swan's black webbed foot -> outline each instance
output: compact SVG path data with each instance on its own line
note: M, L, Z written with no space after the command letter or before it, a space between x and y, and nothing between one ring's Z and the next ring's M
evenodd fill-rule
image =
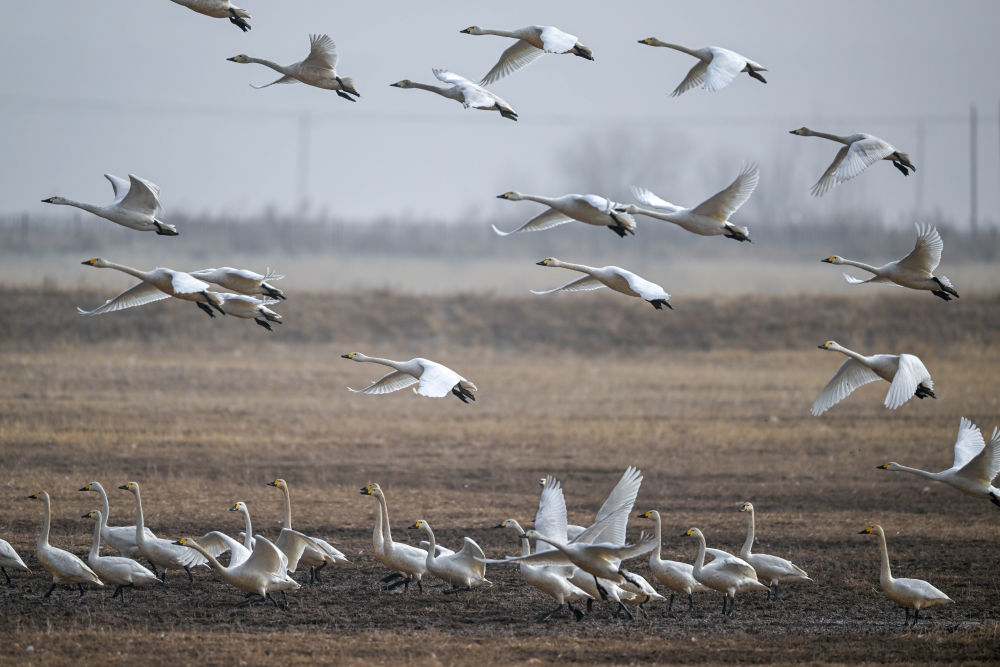
M952 296L943 291L939 290L932 290L931 293L936 296L946 301L952 300Z
M618 609L616 610L616 614L619 612L624 612L627 617L634 622L635 618L632 613L624 603L618 600Z
M229 13L230 11L229 21L241 29L244 33L250 30L251 28L250 24L246 22L246 20L239 16L233 8L230 8Z
M909 172L907 166L901 162L893 160L892 163L904 176L908 176Z
M766 84L767 82L763 76L758 72L752 68L748 68L747 72L749 76L761 82Z
M922 385L918 385L917 389L914 395L918 398L922 399L926 397L937 398L933 390L921 384Z
M673 308L666 299L655 299L648 302L657 310L661 310L663 306L666 306L667 308L672 310Z
M192 573L190 568L186 566L185 565L184 569L189 579L189 584L193 585L194 581Z
M552 616L556 612L562 609L563 605L562 603L555 608L547 612L543 613L536 616L536 622L543 622Z
M215 317L214 313L208 305L202 302L195 302L198 307L210 317L213 318Z
M566 603L567 607L571 610L574 615L576 622L578 622L584 617L584 613L578 609L572 606L571 602L567 601Z
M259 318L255 318L254 321L260 326L268 330L269 331L273 331L273 329L267 321Z
M615 225L608 225L608 228L615 232L619 237L624 238L626 234L625 228L619 223Z

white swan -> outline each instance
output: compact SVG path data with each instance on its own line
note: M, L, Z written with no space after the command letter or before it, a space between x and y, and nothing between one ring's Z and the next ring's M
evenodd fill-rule
M799 136L813 136L825 138L845 145L838 153L823 175L810 191L813 196L821 196L837 185L853 178L881 160L889 160L905 177L911 170L916 171L908 155L899 151L889 143L870 134L858 133L847 136L841 136L815 131L803 127L789 132Z
M387 583L398 577L400 581L388 585L387 590L391 590L401 585L407 590L410 583L415 582L422 593L422 578L426 570L426 550L393 540L391 533L387 502L383 491L377 483L371 483L361 488L360 494L374 496L377 501L376 521L373 533L373 545L376 558L387 568L394 573L382 579L382 583Z
M220 531L211 531L197 539L198 543L206 549L212 555L216 557L228 551L230 555L228 566L232 567L246 561L250 557L252 550L252 545L246 545ZM245 531L244 538L249 533Z
M648 302L656 309L660 310L664 305L669 309L674 308L669 304L670 295L659 286L629 271L616 266L594 267L566 262L553 258L546 258L536 263L542 266L564 268L581 272L585 275L560 287L543 291L530 290L533 294L542 295L560 291L582 291L593 290L605 287L626 295L640 298Z
M99 258L94 258L81 263L98 268L113 268L138 278L142 281L105 302L101 306L89 311L77 308L80 315L97 315L143 305L171 297L193 302L211 317L214 317L212 307L225 315L221 307L222 300L219 294L208 290L209 284L193 277L187 273L162 267L156 268L150 271L145 271Z
M947 595L926 581L912 578L893 578L891 571L886 541L883 529L878 525L869 525L858 534L877 534L880 541L882 559L880 574L880 585L885 595L891 600L904 607L906 612L904 626L909 622L910 609L914 609L914 615L913 626L917 622L920 610L941 604L954 603Z
M125 526L108 526L109 514L109 501L105 490L99 482L93 481L80 488L80 492L91 491L98 493L101 498L101 510L100 514L101 538L124 556L135 559L139 554L136 540L135 525ZM156 535L148 528L144 528L144 533L148 539L156 539Z
M279 477L266 485L277 488L283 492L285 500L285 515L283 523L283 528L275 542L276 547L286 555L288 562L288 572L293 573L300 562L310 568L309 583L320 582L319 572L329 564L350 563L345 555L322 539L306 535L292 529L290 494L287 483Z
M356 101L355 97L360 97L350 77L340 77L335 70L339 59L335 43L327 34L310 35L310 51L305 59L287 66L283 66L271 61L240 54L226 60L243 64L252 63L264 65L284 75L271 83L258 86L250 85L258 89L277 84L293 83L297 81L319 88L335 91L337 95L352 102Z
M581 222L597 226L606 226L621 237L635 232L635 221L623 205L598 195L590 194L569 194L553 198L543 196L523 194L515 191L509 191L496 197L512 201L528 200L547 205L548 209L511 232L504 232L492 225L494 232L501 236L507 236L514 233L546 230L575 220Z
M539 486L544 487L548 484L553 483L557 485L558 491L558 500L553 499L547 502L555 503L557 507L560 502L565 513L565 501L561 489L561 481L549 475L539 479ZM539 527L538 523L539 517L543 515L543 508L546 502L546 494L543 492L540 497L539 506L536 515L535 527L545 534L550 535L559 536L559 534L552 529L547 527L544 529ZM567 523L566 528L567 540L573 540L586 529L586 527Z
M694 49L675 44L663 42L655 37L649 37L638 42L650 46L671 48L697 58L699 62L693 66L671 95L678 96L691 89L699 86L711 92L717 92L731 83L741 72L745 72L751 77L763 83L768 83L759 72L768 70L761 65L729 49L712 46Z
M426 571L451 585L451 589L445 591L446 594L468 591L483 584L492 584L485 577L485 555L477 543L469 537L464 537L462 549L457 552L438 556L436 540L430 525L424 520L418 520L408 528L422 530L427 534L428 542L425 557Z
M947 301L960 296L948 277L932 275L939 264L943 249L943 241L934 226L916 224L918 237L914 248L905 258L877 267L838 256L831 256L820 261L825 263L854 266L875 274L871 279L859 280L845 273L844 277L850 284L875 283L892 283L912 289L931 291L934 295Z
M478 26L471 26L460 31L464 34L477 35L494 35L516 39L516 43L505 50L498 61L483 78L481 83L485 85L518 71L546 53L571 54L593 61L592 51L587 47L579 43L578 38L553 26L541 26L534 25L509 31L482 28Z
M697 537L699 544L699 549L693 568L693 575L698 582L711 589L724 593L722 615L732 615L735 605L735 597L737 593L748 590L769 590L768 587L758 581L756 572L752 566L742 559L716 550L712 552L715 557L710 563L705 564L706 544L704 534L697 528L690 528L684 535ZM732 601L727 610L727 602L730 598Z
M222 310L227 314L238 318L251 319L260 326L269 331L273 330L270 323L282 323L283 317L267 306L275 304L277 300L268 298L262 299L241 294L222 293L210 292L219 298Z
M194 277L220 286L240 294L252 296L261 295L278 300L286 299L284 292L266 281L283 279L285 275L273 273L268 269L266 273L262 274L246 269L238 269L231 267L222 267L204 269L188 272Z
M651 207L656 210L631 205L625 209L630 213L639 214L675 224L688 231L703 236L721 235L742 242L750 242L748 227L733 225L729 220L752 195L759 182L759 167L752 163L747 165L729 186L693 208L686 208L666 201L647 189L633 186L632 191L634 197L645 207Z
M232 4L230 0L171 0L174 2L201 14L216 18L227 18L244 33L250 30L251 26L245 19L253 18L248 12Z
M59 196L55 196L42 200L43 203L73 206L84 210L128 228L140 231L154 231L160 235L174 236L178 235L176 227L156 218L163 211L159 200L160 188L151 182L131 174L128 181L110 174L103 174L112 185L116 199L110 204L101 206L75 201Z
M749 513L748 529L746 538L740 552L740 557L746 561L755 569L758 579L768 585L767 599L778 600L778 583L788 583L802 581L813 581L802 568L783 558L766 554L752 554L752 546L755 539L755 517L753 505L749 502L744 502L739 511Z
M669 560L662 560L660 543L662 539L660 513L655 510L650 510L637 516L641 518L647 518L654 521L654 535L658 545L650 554L649 564L655 578L671 591L667 610L671 612L675 593L687 595L689 602L689 611L693 610L693 593L711 590L693 578L693 564Z
M470 400L475 401L475 396L472 392L477 390L476 385L442 364L423 358L414 358L407 361L397 361L381 358L369 357L361 353L351 352L340 357L358 362L370 362L380 364L395 369L359 391L348 387L351 392L369 394L384 394L400 390L415 384L419 385L412 390L419 395L429 397L445 397L451 392L465 404Z
M243 539L243 547L249 551L252 551L253 545L253 538L251 517L245 502L241 501L237 501L228 511L241 512L244 518L245 527L243 532L239 534Z
M11 585L11 580L7 572L6 568L31 572L16 551L6 540L0 539L0 572L2 572L8 585Z
M234 587L269 600L277 606L277 601L270 595L274 591L281 591L284 596L285 591L297 589L301 586L284 570L285 562L279 549L262 535L256 535L254 539L254 548L249 558L237 565L224 566L202 546L190 537L182 538L172 544L192 549L203 556L224 581ZM285 607L288 608L287 597L285 597Z
M981 430L966 418L962 416L954 449L954 459L952 467L940 472L931 472L905 466L892 462L878 466L879 469L910 472L937 481L945 483L964 493L977 497L986 497L994 504L1000 506L1000 490L991 484L1000 472L1000 428L995 427L989 442L985 442Z
M31 499L41 499L44 504L44 518L41 532L36 543L36 557L43 568L53 576L53 583L43 597L48 598L58 584L77 584L81 598L85 592L83 583L93 583L103 587L102 582L98 575L79 558L70 552L51 546L48 541L51 521L51 509L50 498L47 492L41 491L27 497Z
M824 388L812 406L811 413L815 416L819 416L860 387L880 379L891 382L884 404L887 409L897 409L914 396L921 399L928 397L936 398L930 373L918 357L908 354L880 354L865 356L844 347L832 340L818 346L820 349L840 351L848 357Z
M92 570L106 583L115 584L117 587L111 597L120 596L124 604L124 589L147 583L162 583L155 574L131 558L111 556L101 556L99 551L102 534L103 516L99 510L92 510L82 517L95 519L94 537L87 561Z
M206 559L191 551L178 547L170 540L159 538L149 539L145 537L143 512L142 508L140 487L137 482L132 481L118 487L133 494L136 505L136 527L135 534L139 553L150 562L162 569L161 580L165 582L167 571L171 569L183 569L187 574L189 582L193 583L191 568L206 563Z
M504 100L490 91L461 76L443 69L432 69L435 76L441 81L449 85L445 87L424 84L405 79L389 85L407 90L412 88L430 91L449 99L455 100L462 103L463 107L494 111L498 111L502 117L517 121L519 116L514 109Z

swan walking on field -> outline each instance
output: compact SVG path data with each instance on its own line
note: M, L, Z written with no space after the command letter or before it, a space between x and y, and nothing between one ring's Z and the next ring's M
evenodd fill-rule
M336 45L327 34L310 35L310 52L304 60L287 66L280 65L274 62L241 54L227 59L233 62L244 64L251 63L261 64L283 74L279 79L260 86L250 85L258 89L277 84L293 83L297 81L322 89L333 90L341 97L353 102L357 100L350 96L360 97L351 78L338 76L336 72L338 57Z
M446 98L455 100L462 103L463 107L494 111L498 111L502 117L517 121L518 116L515 110L505 101L497 95L459 75L443 69L432 69L435 76L441 81L449 85L445 87L419 83L405 79L389 85L405 89L419 89L433 92Z
M387 586L386 590L393 590L402 584L405 592L414 580L422 594L422 578L426 570L426 549L395 541L392 537L387 502L383 491L377 483L370 483L360 489L361 494L375 497L377 501L376 512L376 520L373 533L373 546L376 558L393 573L382 579L380 583L387 583L395 579L401 580Z
M235 6L228 0L171 0L201 14L216 18L227 18L244 33L250 30L251 26L245 19L253 18L247 11Z
M148 583L162 583L155 574L131 558L111 556L101 556L99 550L102 533L103 515L99 510L93 510L82 517L95 519L94 537L88 557L88 563L105 583L115 584L117 587L111 597L120 596L123 604L125 602L124 589Z
M99 494L101 499L101 510L98 516L102 539L124 556L135 559L139 554L139 550L136 541L135 525L123 526L109 526L108 523L110 510L108 496L102 485L95 480L78 490L82 492L91 491ZM144 528L145 537L151 540L157 537L150 529Z
M813 581L804 570L786 559L766 554L752 554L752 548L755 537L755 517L753 505L749 502L744 502L739 511L749 513L748 529L746 538L740 552L740 557L749 563L755 570L759 579L769 587L767 599L778 600L778 584L802 581Z
M151 182L131 174L128 181L110 174L104 174L114 188L115 200L110 204L101 206L75 201L59 196L55 196L42 200L43 203L73 206L126 227L140 231L155 231L158 235L177 236L176 226L161 221L156 217L163 211L159 200L160 188Z
M737 593L748 590L769 590L769 588L758 581L757 574L753 567L743 559L717 550L712 550L713 560L706 565L704 561L707 549L704 534L697 528L690 528L683 535L696 537L699 544L698 554L693 567L693 575L698 582L711 589L724 593L722 614L731 616L735 607L735 597ZM730 599L731 601L727 612L727 603Z
M210 317L214 317L212 308L223 314L221 294L208 291L209 284L194 277L187 273L163 267L158 267L150 271L145 271L99 258L94 258L81 263L98 268L113 268L138 278L143 281L122 292L95 309L88 311L78 307L78 312L82 315L97 315L143 305L171 297L193 302Z
M453 587L443 592L450 594L467 591L484 584L493 584L485 578L485 555L477 543L469 537L464 537L462 549L456 552L439 554L434 533L426 520L418 520L408 528L424 530L428 539L425 558L426 571L449 584Z
M908 155L899 151L889 143L870 134L858 133L846 136L841 136L815 131L803 127L789 132L799 136L814 136L828 139L846 145L838 151L834 159L818 182L810 189L813 196L821 196L837 185L853 178L881 160L889 160L905 176L909 174L909 170L916 170Z
M266 484L282 491L285 499L285 515L281 531L274 545L287 556L288 573L293 573L300 562L310 568L309 583L320 582L319 572L329 564L350 563L345 555L323 539L306 535L292 529L290 493L286 480L279 478Z
M569 194L553 198L543 196L523 194L513 190L497 196L497 198L513 201L529 200L546 205L550 208L511 232L503 232L493 225L494 232L501 236L507 236L513 233L546 230L575 220L581 222L597 226L606 226L621 237L635 232L635 221L623 205L595 194Z
M579 43L578 38L553 26L541 26L533 25L509 31L505 30L485 29L478 26L471 26L460 31L464 34L477 35L493 35L512 38L518 40L503 52L499 60L483 78L481 84L486 85L515 72L525 67L546 53L571 54L593 61L592 51L587 47Z
M821 349L839 351L848 357L824 388L812 406L811 413L815 416L819 416L860 387L880 379L885 380L891 384L883 405L889 409L897 409L914 396L921 399L927 397L936 398L930 373L918 357L908 354L877 354L869 356L862 355L840 345L833 340L817 346Z
M675 593L687 595L689 603L689 611L693 611L693 593L711 590L696 580L693 575L693 565L689 563L662 559L660 543L662 539L660 513L654 509L638 515L641 518L647 518L654 521L654 536L658 545L650 554L649 566L657 580L671 591L668 606L668 612L672 610Z
M160 538L147 539L145 535L143 511L141 497L141 491L138 483L133 481L117 487L132 493L135 499L136 509L136 541L139 552L145 559L162 569L161 581L165 582L165 578L169 569L183 569L187 574L190 583L194 582L190 568L207 563L205 558L187 549L179 548L169 540Z
M27 497L31 499L41 499L44 504L44 518L41 532L36 543L36 557L44 569L51 574L53 583L43 597L48 598L58 584L77 584L81 597L85 594L84 583L92 583L100 586L104 585L99 576L77 556L67 551L49 545L49 538L51 519L51 509L50 498L47 492L41 491Z
M11 585L11 580L7 572L6 568L31 572L16 551L6 540L0 539L0 572L2 572L8 585Z
M847 274L843 274L848 283L854 284L873 283L892 283L913 289L931 291L934 295L947 301L960 296L951 282L946 276L936 276L932 274L940 263L943 247L943 242L935 227L916 224L918 237L914 248L905 258L877 267L838 256L825 257L821 262L839 265L848 265L857 267L875 274L872 278L865 280L856 279Z
M586 291L607 287L622 294L640 298L650 303L655 309L660 310L663 306L673 309L669 302L670 295L659 286L627 270L615 266L595 267L565 262L552 258L547 258L537 262L538 265L570 269L584 273L584 276L559 287L543 291L530 290L533 294L542 295L560 291Z
M759 72L768 70L759 64L733 51L724 48L712 46L694 49L675 44L663 42L655 37L649 37L638 42L651 46L670 48L690 55L700 60L690 70L671 95L676 97L691 89L699 86L711 92L717 92L731 83L741 72L745 72L751 77L763 83L768 83Z
M995 505L1000 506L1000 489L992 485L993 480L1000 474L1000 428L995 427L989 442L985 442L980 429L967 418L961 417L957 438L954 445L954 458L952 468L939 472L931 472L905 466L892 461L879 466L879 469L908 472L947 484L964 493L977 497L986 497Z
M353 352L340 357L358 362L372 362L396 369L359 391L348 387L353 393L376 394L384 394L400 390L415 384L419 385L412 390L417 394L428 397L445 397L451 392L465 404L470 400L475 401L475 396L472 392L478 388L471 382L444 365L424 358L414 358L407 361L398 361L382 358L370 357L361 353Z

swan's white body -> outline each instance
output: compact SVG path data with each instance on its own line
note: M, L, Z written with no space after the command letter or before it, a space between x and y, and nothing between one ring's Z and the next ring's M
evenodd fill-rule
M376 557L385 567L405 578L406 588L414 580L422 592L422 578L427 569L426 564L427 553L425 549L394 541L392 537L387 502L384 493L378 484L372 482L361 489L361 494L374 496L377 501L376 520L373 533L373 546Z
M555 53L559 54L570 53L589 60L594 60L591 50L579 42L577 37L552 26L543 26L534 25L509 31L489 29L473 26L460 31L465 34L476 35L493 35L507 37L517 40L515 44L505 50L498 61L483 78L481 83L486 85L515 72L525 67L546 53Z
M485 555L477 543L469 537L464 537L462 550L448 554L439 555L436 548L436 540L430 525L424 520L418 520L409 528L422 530L427 534L428 542L425 557L426 571L451 585L453 590L467 590L485 584L492 584L485 577Z
M82 263L99 268L113 268L138 278L142 281L105 302L101 306L89 311L77 308L80 315L97 315L143 305L171 297L194 302L212 317L210 305L221 312L221 298L218 293L208 291L209 284L183 272L161 267L149 271L145 271L99 258L94 258Z
M339 57L335 43L327 34L310 35L310 52L304 60L285 66L263 59L251 57L242 54L229 58L229 61L246 64L251 63L261 64L283 74L280 78L270 83L259 86L250 85L258 89L277 84L293 83L297 81L322 89L333 90L340 96L351 101L356 101L351 95L360 97L351 78L338 76L336 70Z
M407 89L411 88L425 90L462 103L463 107L484 110L498 111L503 117L516 121L517 113L505 100L483 87L461 76L444 69L431 69L437 79L449 85L442 87L420 83L405 79L389 85L395 87Z
M69 552L50 545L48 540L50 531L51 517L51 507L49 495L44 490L29 496L29 498L42 500L44 504L44 517L42 529L36 543L36 557L43 568L52 575L52 586L44 596L48 598L56 584L77 584L81 585L80 591L83 595L82 583L92 583L102 587L104 585L98 575L77 556Z
M930 291L935 295L947 301L959 296L954 286L947 277L932 274L940 262L943 249L943 242L935 227L916 224L917 238L914 249L905 257L878 267L837 256L832 256L820 261L825 263L854 266L875 274L871 279L859 280L845 273L844 277L850 284L877 283L892 283L912 289Z
M675 224L692 233L704 236L721 235L739 241L750 241L748 228L732 224L729 220L750 197L759 183L759 167L755 164L748 164L729 186L693 208L688 208L668 202L647 189L633 186L633 195L644 207L630 205L626 210L630 213L639 214Z
M240 294L252 296L260 295L279 300L286 298L282 290L275 287L267 282L284 278L282 274L271 273L269 269L264 275L247 269L238 269L231 267L221 267L193 271L189 274L198 279L215 284Z
M711 590L693 578L693 564L683 562L661 559L661 545L662 538L660 513L654 509L639 515L640 518L649 518L655 522L654 535L658 545L650 554L649 565L654 577L671 591L671 595L668 605L668 611L672 608L674 594L682 594L687 596L689 601L689 610L693 609L693 593Z
M758 72L767 71L763 66L731 50L715 46L693 49L675 44L663 42L655 37L649 37L638 42L652 46L670 48L691 55L700 61L693 66L671 95L678 96L693 88L701 87L710 92L716 92L727 86L743 71L763 83L768 83Z
M88 513L85 517L95 519L94 537L87 561L92 570L99 576L104 583L116 584L117 588L112 597L120 594L124 603L124 588L149 583L161 583L154 573L131 558L111 556L101 556L99 551L102 534L103 516L100 511L95 510Z
M941 472L931 472L905 466L892 462L881 465L880 469L908 472L947 484L962 492L975 497L986 498L1000 507L1000 489L992 485L993 480L1000 474L1000 428L995 427L989 442L985 442L981 430L966 418L962 416L954 449L954 458L952 467Z
M528 200L546 205L550 208L511 232L503 232L494 225L492 227L495 233L501 236L507 236L514 233L546 230L575 220L587 224L609 228L623 238L626 233L634 234L636 225L626 206L595 194L569 194L553 198L543 196L523 194L515 191L510 191L496 197L512 201Z
M274 545L287 556L288 573L293 573L300 562L310 568L310 581L316 580L318 571L329 563L335 565L349 562L345 555L324 540L292 530L290 495L287 483L279 478L267 484L278 488L283 492L285 500L285 515L283 527Z
M889 409L897 409L915 395L921 398L928 396L935 398L932 379L929 372L917 356L906 354L880 354L865 356L844 347L833 341L828 341L818 347L822 349L840 351L848 357L824 388L812 406L811 413L815 416L819 416L860 387L881 378L891 384L883 405Z
M118 487L133 494L136 505L136 526L135 533L139 554L155 565L163 570L164 581L168 570L184 570L191 580L190 568L206 564L206 559L191 550L180 547L169 540L158 538L149 539L145 536L143 511L141 500L141 492L138 483L133 481Z
M82 487L79 491L94 491L100 495L102 506L100 514L101 538L124 556L135 559L139 554L136 538L135 526L108 526L109 512L109 501L105 490L99 482L93 481ZM144 528L144 533L148 539L156 539L156 535L148 528Z
M74 206L128 228L140 231L153 231L160 235L174 236L178 234L175 226L165 223L156 217L163 211L159 200L160 188L151 182L131 174L128 181L110 174L104 174L111 184L115 194L115 199L112 203L102 206L79 202L58 196L51 197L41 201L45 203Z
M4 575L9 585L11 581L6 569L9 568L17 570L30 571L16 551L6 540L0 539L0 570Z
M241 294L221 293L211 293L217 295L221 303L221 308L225 314L240 318L254 320L257 324L270 331L273 330L269 323L280 323L284 320L281 315L268 307L279 302L275 299L266 298L262 299Z
M254 547L249 558L237 565L224 566L202 546L191 538L182 538L173 544L192 550L204 557L225 582L238 589L268 598L271 592L297 589L300 585L283 570L284 561L278 548L263 536L257 535L254 539Z
M880 585L885 595L891 600L906 609L906 618L904 625L909 619L909 609L915 609L913 625L917 622L919 611L925 608L948 603L955 603L947 595L926 581L912 578L893 578L891 571L886 541L883 529L878 524L862 529L861 534L875 534L879 537L881 549Z
M752 546L755 539L755 517L753 504L746 502L741 506L740 511L749 513L748 530L746 538L740 552L740 557L749 563L756 571L758 579L767 584L769 588L768 598L778 600L778 584L787 583L805 581L813 581L802 568L783 558L767 554L752 554Z
M251 27L245 20L253 17L245 10L235 6L230 0L171 0L200 14L216 18L227 18L244 32L250 31Z
M353 361L377 363L395 369L361 390L348 388L351 392L367 394L384 394L394 392L416 384L413 390L416 394L427 397L444 397L451 393L467 404L469 399L474 401L475 397L471 392L477 390L476 385L442 364L423 358L414 358L407 361L398 361L382 358L370 357L361 353L351 353L340 356Z
M661 287L629 271L616 266L595 267L565 262L552 258L547 258L537 263L543 266L564 268L584 273L584 276L557 288L541 291L530 290L533 294L542 295L560 291L586 291L607 287L622 294L640 298L650 303L656 310L665 306L672 309L669 303L670 295Z
M837 185L853 178L881 160L890 160L897 169L905 175L915 168L908 155L899 151L889 143L875 136L863 133L841 136L814 131L804 127L789 132L801 136L814 136L828 139L844 145L817 183L810 189L813 196L821 196Z
M743 559L717 550L712 550L713 559L708 565L704 562L707 549L704 534L697 528L690 528L685 534L698 538L699 547L698 553L693 568L693 575L698 582L709 588L724 593L723 608L723 615L731 615L735 606L735 597L737 593L749 590L769 590L769 588L758 581L757 574L753 567ZM733 601L726 612L727 600Z

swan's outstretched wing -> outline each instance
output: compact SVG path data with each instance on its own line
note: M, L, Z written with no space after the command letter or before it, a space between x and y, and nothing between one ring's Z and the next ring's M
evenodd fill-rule
M338 54L336 46L333 40L326 34L320 35L310 35L310 51L307 57L300 63L302 67L310 69L320 69L335 70L338 60Z
M261 89L277 84L286 84L295 83L299 80L286 74L278 79L266 84L260 85L248 84L253 88L257 89Z
M555 209L550 209L533 218L518 228L509 232L503 232L494 225L492 227L495 233L501 236L505 236L520 232L541 231L549 229L566 223L573 222L573 218L567 216Z
M464 380L458 373L443 365L423 358L420 362L423 368L418 385L413 391L419 395L430 397L446 397L458 383ZM465 380L475 390L475 385Z
M689 71L686 76L670 95L676 97L693 88L699 87L705 82L709 65L706 62L699 60Z
M872 136L868 136L841 148L821 178L814 186L810 192L815 196L822 196L834 186L855 177L872 165L892 154L896 149L883 140Z
M842 365L824 388L819 396L815 401L811 409L811 414L819 416L860 387L880 379L874 371L857 361L849 358Z
M505 106L509 105L486 89L459 75L443 69L431 69L438 80L456 87L461 93L463 97L463 106L484 109L491 109L499 103Z
M895 409L907 402L916 391L919 384L923 383L933 390L933 383L929 372L918 357L907 354L900 354L898 368L894 376L885 400L885 408Z
M813 196L822 196L836 185L841 182L835 174L839 166L847 155L849 147L844 145L837 153L834 159L820 178L810 191Z
M851 284L858 284L875 283L900 286L883 276L876 275L868 279L858 279L845 273L842 274L847 282Z
M986 445L980 429L967 418L961 417L960 424L954 448L954 456L953 469L962 468L981 452Z
M287 559L277 546L259 533L254 538L253 549L249 557L245 562L245 567L257 571L272 573L280 573L288 570L288 563Z
M419 382L417 378L411 375L398 370L394 370L368 386L360 390L355 390L348 387L349 391L356 393L373 394L384 394L394 392L403 389Z
M540 33L540 38L546 53L556 53L560 54L572 50L578 42L578 38L553 26L544 26Z
M207 276L212 274L217 271L250 281L259 281L267 279L279 279L285 277L277 274L267 275L262 275L256 272L245 269L239 269L228 267L210 268L187 272L191 275L204 280L208 280Z
M567 513L565 501L560 481L550 475L545 478L535 518L535 528L539 533L562 542L567 541ZM546 551L556 548L543 541L538 540L536 544L536 551Z
M511 74L527 66L543 55L544 51L523 40L518 40L503 52L499 60L483 78L480 82L481 85L487 85Z
M713 55L712 59L707 68L704 84L704 88L710 92L716 92L731 83L747 64L746 59L729 50L717 48L711 48Z
M616 267L610 267L625 279L628 283L630 288L635 292L643 299L648 301L660 299L669 300L670 296L662 287L643 278L627 270Z
M152 189L147 181L131 174L129 175L130 183L127 194L120 201L120 205L128 208L140 213L152 215L158 212L160 207L157 195Z
M141 282L113 297L100 306L92 310L88 311L78 307L77 312L82 315L97 315L143 305L171 297L169 295L161 291L151 284L145 282Z
M158 200L161 195L161 190L159 186L144 178L132 175L130 175L130 178L134 178L147 186Z
M114 203L120 202L128 193L130 182L126 180L111 174L106 174L103 176L111 183L115 196Z
M530 290L533 294L539 295L543 295L561 291L586 291L595 290L606 286L596 278L589 275L585 275L570 282L562 286L547 290L540 291Z
M990 485L1000 472L1000 428L995 427L990 440L979 453L965 465L963 473L986 485Z
M649 533L643 533L637 543L633 544L615 544L603 542L586 546L588 553L607 560L617 559L622 561L649 553L655 549L657 545L654 534Z
M243 561L248 554L243 544L224 534L219 531L210 531L195 541L213 556L217 557L227 551L231 551L230 566Z
M274 546L285 555L287 572L294 572L307 546L321 552L321 548L313 538L294 530L283 528L279 534ZM261 536L257 535L254 542L255 550L260 542Z
M175 294L196 294L207 290L211 285L185 272L171 270L171 283Z
M684 207L671 203L661 198L648 189L635 186L631 186L631 190L634 198L645 206L663 210L674 213L684 209Z
M595 525L599 523L603 524L602 528L588 542L606 542L617 545L624 545L628 519L633 507L643 479L641 472L633 466L629 466L623 474L595 516ZM624 506L626 512L620 512Z
M455 559L474 569L480 577L485 577L485 554L476 542L469 537L465 537L462 549L449 557Z
M717 193L694 208L691 213L708 216L724 222L738 210L751 196L759 182L759 167L755 164L750 162L728 187Z
M934 226L916 224L918 235L914 249L905 257L897 261L897 265L910 270L931 273L939 265L943 249L943 241Z
M482 559L483 564L502 564L514 562L525 562L538 565L572 565L573 563L564 552L556 548L551 548L553 549L537 551L531 554L518 556L508 556L503 559ZM539 540L539 544L543 543Z

